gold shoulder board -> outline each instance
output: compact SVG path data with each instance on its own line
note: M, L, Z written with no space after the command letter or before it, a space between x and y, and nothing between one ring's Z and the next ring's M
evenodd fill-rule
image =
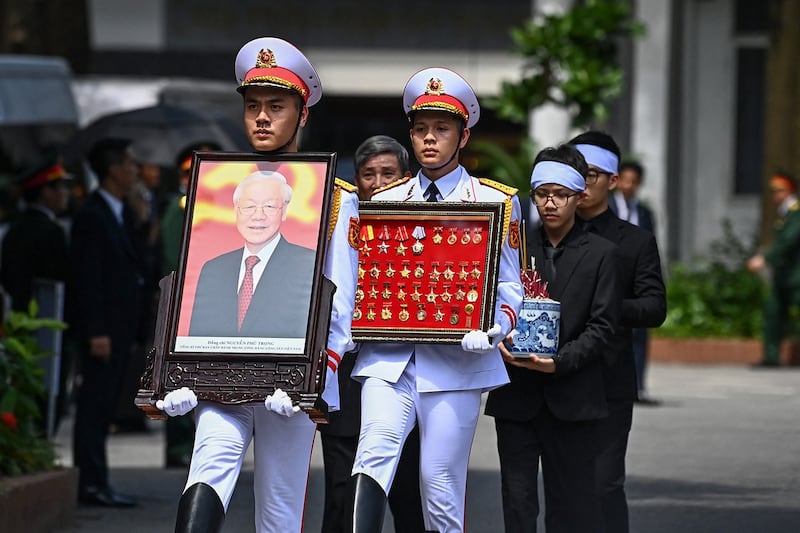
M517 195L518 189L494 180L489 179L485 178L479 178L479 182L483 185L493 188L506 194L510 196Z

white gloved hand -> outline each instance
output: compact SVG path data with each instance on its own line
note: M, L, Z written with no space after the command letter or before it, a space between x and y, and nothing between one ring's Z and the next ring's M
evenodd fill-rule
M292 417L300 411L300 407L297 405L293 405L291 399L287 393L278 388L272 395L268 395L264 401L265 407L269 410L287 417Z
M162 410L172 417L184 415L197 406L198 402L196 394L190 388L184 387L167 394L164 399L156 401L156 407L160 410Z
M502 329L500 325L495 324L486 332L475 330L471 331L465 334L461 341L462 349L471 352L481 354L487 353L495 349L502 340Z

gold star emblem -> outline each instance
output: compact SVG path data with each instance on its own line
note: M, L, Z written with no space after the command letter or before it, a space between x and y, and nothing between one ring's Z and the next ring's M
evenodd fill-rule
M469 274L467 271L466 272L462 266L462 270L458 273L458 278L463 281L464 280L466 280Z
M390 299L392 293L391 292L389 289L388 285L387 285L381 294L384 299Z
M426 296L428 302L431 303L435 303L436 299L439 296L434 292L433 287L431 287L431 291Z
M415 288L414 292L411 295L411 299L416 302L420 302L422 294Z
M376 299L378 295L378 292L374 284L368 294L371 299Z
M386 277L390 277L389 278L393 277L396 272L396 270L392 268L391 264L390 263L387 267L387 268L384 273L385 273Z
M455 294L455 295L456 300L464 300L466 296L466 293L460 287Z
M370 269L370 274L373 279L377 279L378 278L380 274L380 270L378 269L377 264Z
M396 252L398 256L405 256L405 251L406 253L407 247L402 243L400 243L396 248Z
M410 277L411 271L404 265L402 270L400 272L401 277L404 278L408 279Z
M374 310L372 309L370 309L367 314L367 320L372 321L376 318L376 314Z
M435 312L434 317L435 321L443 321L444 316L445 316L441 309L437 309L436 314Z
M401 301L404 301L406 297L407 294L401 287L396 294L397 299Z

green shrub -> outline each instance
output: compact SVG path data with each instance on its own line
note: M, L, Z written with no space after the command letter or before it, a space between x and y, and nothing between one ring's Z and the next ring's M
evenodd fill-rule
M746 247L734 234L729 221L723 221L723 238L711 244L709 256L689 264L677 263L670 268L667 284L668 313L665 322L655 333L660 336L671 337L728 337L749 338L760 337L762 325L762 310L767 288L763 280L745 269L746 260L754 253L754 249Z
M57 320L35 318L39 310L33 301L27 313L12 311L2 326L0 333L0 476L17 475L54 468L54 445L41 434L40 424L36 423L42 417L39 408L45 396L41 358L48 355L36 342L33 333L40 328L63 329L65 324Z

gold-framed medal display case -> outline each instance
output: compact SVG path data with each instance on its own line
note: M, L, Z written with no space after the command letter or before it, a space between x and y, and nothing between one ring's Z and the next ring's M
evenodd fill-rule
M465 333L475 329L486 330L493 324L503 227L504 205L500 203L410 202L389 202L371 201L360 203L360 238L358 281L352 327L353 339L359 342L405 342L458 344Z

